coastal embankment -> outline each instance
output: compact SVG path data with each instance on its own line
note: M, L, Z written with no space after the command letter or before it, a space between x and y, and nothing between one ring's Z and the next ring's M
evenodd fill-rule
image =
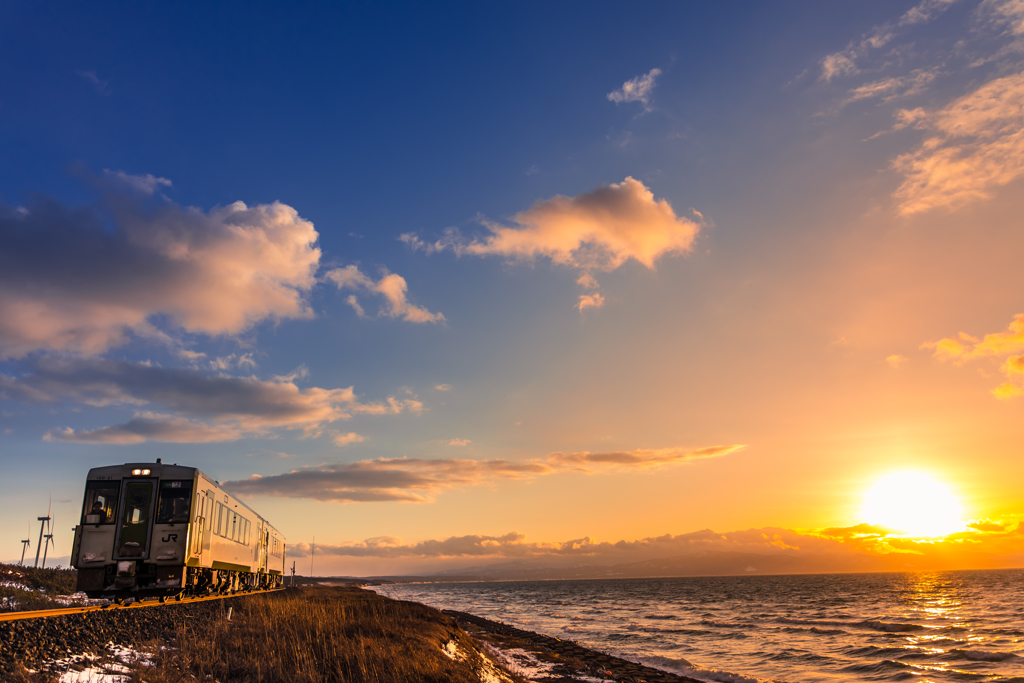
M102 611L0 623L0 677L13 683L130 683L179 683L199 681L282 683L405 683L409 681L467 683L523 683L530 681L569 683L642 682L674 683L691 680L627 662L563 641L463 613L445 613L418 603L394 600L351 586L316 586L207 602L183 604L169 603L141 609Z

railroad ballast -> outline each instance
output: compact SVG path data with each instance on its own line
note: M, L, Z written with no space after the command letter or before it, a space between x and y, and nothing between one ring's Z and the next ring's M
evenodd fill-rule
M264 589L282 585L286 550L285 538L266 520L224 490L198 468L163 464L159 459L154 463L132 463L95 468L88 472L81 522L75 529L72 564L78 571L78 589L91 597L134 595L141 593L177 595Z

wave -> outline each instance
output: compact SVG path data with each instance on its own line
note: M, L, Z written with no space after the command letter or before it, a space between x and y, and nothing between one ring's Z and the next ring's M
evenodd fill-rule
M676 615L668 614L648 614L643 617L647 619L658 620L678 620L680 617Z
M922 630L929 628L923 624L892 622L887 622L875 619L854 622L843 620L833 620L795 619L787 617L777 617L772 621L776 623L800 625L857 627L890 633L906 632Z
M639 624L633 622L626 627L628 630L649 633L659 633L682 634L701 636L708 636L715 635L713 632L705 630L684 628L670 628L651 625Z
M685 659L662 656L638 656L617 654L624 659L679 675L711 683L776 683L771 679L741 674L701 666L692 663Z
M719 628L747 628L752 629L757 628L757 625L752 623L734 622L722 622L709 619L703 619L700 623L703 625Z
M1012 652L1005 652L958 649L953 649L948 651L949 654L953 654L971 661L996 662L1001 662L1013 659L1019 659L1018 655Z

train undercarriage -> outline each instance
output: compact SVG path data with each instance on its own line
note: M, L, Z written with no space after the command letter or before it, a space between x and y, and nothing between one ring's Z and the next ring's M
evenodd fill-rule
M283 575L275 573L259 573L226 569L214 569L198 567L155 565L140 563L137 568L124 569L112 564L99 568L79 569L78 590L91 598L123 599L130 597L176 597L242 593L277 588L283 586Z

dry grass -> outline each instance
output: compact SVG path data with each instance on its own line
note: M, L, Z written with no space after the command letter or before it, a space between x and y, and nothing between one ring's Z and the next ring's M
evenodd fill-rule
M480 669L487 666L464 632L451 619L430 608L414 603L393 601L353 588L307 588L235 601L231 621L227 620L226 607L215 621L180 625L170 649L151 648L158 653L153 666L132 666L131 680L140 683L179 683L198 680L237 683L480 683ZM467 657L457 662L445 655L441 648L453 640Z
M74 592L76 584L76 571L69 569L40 569L0 563L0 581L11 585L0 586L0 612L46 609L59 605L51 597L59 595L68 595Z

